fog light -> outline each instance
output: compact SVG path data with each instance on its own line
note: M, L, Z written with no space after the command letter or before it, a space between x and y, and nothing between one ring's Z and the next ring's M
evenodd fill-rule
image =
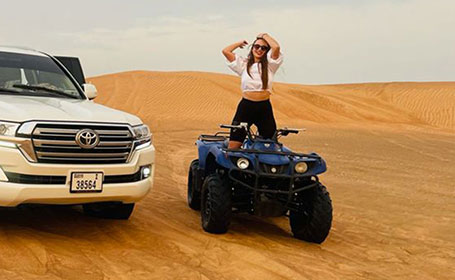
M298 173L305 173L308 169L308 164L307 166L306 162L300 162L295 165L295 171Z
M149 165L150 166L145 166L141 168L141 179L145 179L151 176L151 166Z
M238 168L243 169L241 170L246 169L249 167L249 163L248 159L244 158L240 158L237 160L237 164Z

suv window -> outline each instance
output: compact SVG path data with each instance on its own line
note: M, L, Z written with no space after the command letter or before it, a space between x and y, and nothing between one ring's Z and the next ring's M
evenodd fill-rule
M85 99L81 94L71 79L66 74L50 57L2 52L0 52L0 94L12 94L38 96L45 96L67 98Z

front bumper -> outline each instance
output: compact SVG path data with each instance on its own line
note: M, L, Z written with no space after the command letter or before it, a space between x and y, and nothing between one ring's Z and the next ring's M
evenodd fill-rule
M138 201L148 193L152 186L152 179L146 179L141 181L132 183L110 184L104 184L102 193L69 193L69 184L61 185L29 185L12 183L0 182L0 205L12 207L26 203L53 204L78 204L105 201L119 201L125 203L132 203Z
M320 160L319 156L312 154L302 154L290 152L243 149L241 150L221 149L226 153L228 157L238 158L245 157L244 154L253 155L245 158L254 163L247 169L240 169L232 163L229 168L228 175L230 179L238 184L243 186L252 191L256 194L261 193L278 194L287 195L291 199L295 194L316 186L319 181L318 176L309 170L304 173L299 173L295 172L295 165L299 162L292 159L296 157ZM280 165L270 165L278 168L276 173L266 171L261 168L260 167L259 155L286 156L291 158L287 164L284 170L278 171ZM264 186L263 181L266 180L281 180L286 183L277 188L277 186ZM308 181L303 186L299 186L294 183L300 180L304 180ZM243 175L248 175L248 180L242 180Z
M237 183L247 188L256 193L286 194L290 197L296 193L301 192L308 189L316 186L319 181L317 176L299 175L293 173L291 174L272 174L260 172L261 171L244 170L237 168L231 168L228 173L229 177L232 181ZM266 188L260 183L260 179L283 179L287 181L286 187L282 189ZM296 179L303 178L312 178L311 183L304 186L299 187L295 187L294 182L295 184ZM249 182L243 181L237 176L234 174L247 174L253 179Z
M86 164L82 165L72 164L53 164L33 163L28 161L17 148L0 146L0 206L15 206L26 203L59 204L76 204L105 201L119 201L125 203L132 203L141 199L149 192L153 185L154 172L155 168L155 148L152 146L136 151L128 163L120 164ZM98 193L70 193L70 180L72 172L103 172L105 176L115 179L121 178L123 179L117 182L113 180L104 183L102 192ZM55 184L49 181L51 183L17 183L17 180L9 181L7 174L20 174L27 178L41 178L45 177L50 178L64 178L62 182ZM151 165L151 174L147 179L141 180L125 180L125 178L133 177L139 172L141 167Z

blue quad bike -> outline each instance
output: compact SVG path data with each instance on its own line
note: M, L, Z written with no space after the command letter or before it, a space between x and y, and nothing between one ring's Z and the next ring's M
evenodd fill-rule
M210 233L226 233L230 224L232 214L244 212L264 217L288 216L290 220L290 226L294 237L308 242L321 243L325 240L330 231L332 220L332 204L329 194L324 185L320 183L317 175L326 171L326 163L317 153L306 154L293 152L278 141L281 136L286 136L291 133L297 134L300 130L286 128L278 129L272 139L264 139L257 135L252 133L246 122L239 125L221 125L221 128L238 129L244 129L248 135L240 149L228 149L229 132L218 132L213 135L200 135L196 142L199 158L192 161L190 165L188 179L188 203L190 208L201 211L201 220L203 229Z

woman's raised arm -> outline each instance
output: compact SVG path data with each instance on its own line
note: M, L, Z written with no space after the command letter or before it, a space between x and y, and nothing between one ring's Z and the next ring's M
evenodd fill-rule
M235 55L233 52L234 50L238 48L242 48L248 44L246 40L242 40L242 41L234 43L224 48L222 51L223 54L229 62L231 62L235 60Z
M264 40L268 43L270 47L272 52L271 54L271 58L277 60L280 54L280 46L278 42L272 37L269 34L265 33L260 33L257 38L260 38Z

